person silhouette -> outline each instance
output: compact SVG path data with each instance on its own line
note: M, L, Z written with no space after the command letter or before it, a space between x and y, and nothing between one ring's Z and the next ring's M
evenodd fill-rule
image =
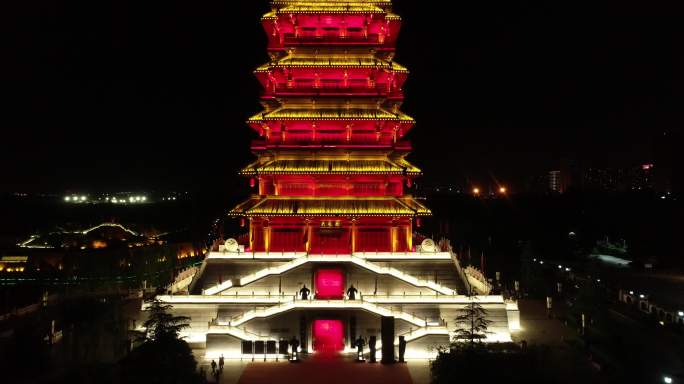
M217 365L215 361L213 360L211 361L211 365L212 375L214 375L215 374Z
M355 297L358 292L358 291L354 286L353 284L352 284L347 291L347 295L349 300L355 300Z
M219 371L222 371L224 366L224 357L222 353L219 359Z
M308 297L310 293L310 290L305 286L307 285L303 285L303 286L300 290L300 296L302 300L308 300Z
M295 337L293 337L290 341L292 351L291 355L290 360L298 360L298 356L299 340Z
M405 356L406 344L407 344L404 336L399 336L399 360L400 364L405 362Z
M365 341L362 336L359 336L356 341L355 345L357 348L357 360L359 361L363 361L364 359L363 352L365 345Z

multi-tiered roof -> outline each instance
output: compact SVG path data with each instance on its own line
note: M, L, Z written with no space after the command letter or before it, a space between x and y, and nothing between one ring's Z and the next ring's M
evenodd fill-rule
M231 215L250 217L250 247L268 251L270 245L279 244L284 251L292 241L278 242L278 234L302 228L308 251L323 226L328 226L333 218L340 231L336 234L326 229L326 236L349 237L350 250L371 247L410 251L413 221L416 217L429 215L430 211L403 191L421 171L405 159L411 144L402 140L415 124L414 119L400 111L408 70L392 60L401 19L391 12L391 0L300 1L274 0L271 11L261 18L269 39L270 62L256 69L255 74L264 88L262 99L263 111L246 121L261 137L251 145L259 159L242 170L241 174L252 178L252 186L258 186L258 193L232 210ZM380 233L375 240L357 240L358 231L381 233L384 225L389 240L385 243ZM398 241L396 228L401 228L403 241ZM303 220L283 221L282 217L298 217ZM335 241L337 253L345 240ZM391 220L373 220L372 217L385 217ZM326 254L325 246L317 250Z

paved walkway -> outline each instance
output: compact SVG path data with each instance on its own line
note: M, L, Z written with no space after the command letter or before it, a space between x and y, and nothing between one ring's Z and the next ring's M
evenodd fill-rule
M429 368L428 361L412 361L407 364L384 365L379 363L374 364L364 363L355 363L348 358L337 356L332 357L316 356L299 363L291 363L284 361L253 362L249 361L227 360L219 380L219 384L270 384L275 382L285 384L322 384L347 384L351 383L388 384L429 384ZM210 373L210 368L203 361L206 370ZM208 377L210 383L215 383L214 379Z
M237 360L226 360L223 371L219 377L219 384L237 384L240 379L245 368L250 364L253 364L248 360L243 361ZM209 383L216 383L215 378L211 376L211 370L210 363L203 362L202 366L204 367L207 374L207 379Z
M381 364L357 363L338 357L313 357L301 363L294 364L286 362L275 363L271 362L256 362L248 365L244 370L238 384L270 384L276 382L286 384L305 384L309 383L342 384L356 383L393 384L413 384L408 368L405 364L385 365Z
M519 305L521 317L520 319L522 330L513 334L513 340L517 342L524 340L531 345L541 345L550 347L547 353L545 363L555 374L555 383L582 383L587 384L602 383L601 378L596 370L591 366L588 357L568 345L565 340L578 340L577 332L564 324L554 316L548 317L544 300L520 300ZM554 302L554 313L562 313L565 309L561 302Z
M572 329L566 326L554 316L552 319L547 314L544 301L540 300L519 300L521 330L512 334L513 340L517 342L525 340L530 344L537 344L551 346L566 346L564 340L577 339L577 333ZM558 303L554 302L555 312L562 311L562 303Z

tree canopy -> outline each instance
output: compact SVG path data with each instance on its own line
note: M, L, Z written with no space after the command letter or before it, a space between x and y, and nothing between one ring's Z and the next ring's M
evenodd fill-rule
M469 302L466 307L460 315L456 317L455 321L457 326L452 341L456 344L461 344L466 343L471 348L486 338L489 333L488 328L492 321L486 320L487 312L477 300L477 296L469 295Z
M126 383L165 384L184 384L205 383L206 379L197 372L197 363L188 344L180 336L180 332L189 326L188 322L191 318L183 316L175 316L167 311L173 306L163 304L158 300L153 300L146 310L149 314L148 320L144 322L145 332L143 337L144 343L132 351L121 363L121 381Z
M155 298L150 304L146 310L150 315L143 325L145 329L144 339L147 341L162 341L168 339L179 339L181 330L190 326L187 322L191 319L185 316L175 316L167 312L173 306L165 304Z

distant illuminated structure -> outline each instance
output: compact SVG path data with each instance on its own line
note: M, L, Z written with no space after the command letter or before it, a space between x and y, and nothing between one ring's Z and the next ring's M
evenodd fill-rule
M148 197L144 195L133 195L125 193L119 193L112 196L106 194L94 197L83 195L79 195L73 194L64 196L64 202L74 204L100 204L105 203L110 204L141 204L148 203Z
M246 227L247 234L225 242L211 252L188 288L190 295L159 296L160 300L173 304L175 312L192 317L192 325L185 335L191 343L206 347L206 357L284 354L287 344L282 341L298 338L303 352L353 352L353 340L375 336L384 343L383 356L390 357L401 335L407 343L407 357L431 357L431 347L447 344L454 330L448 324L470 300L462 294L471 286L491 315L490 340L510 341L509 328L518 328L517 304L504 302L502 296L487 296L491 288L481 275L462 270L447 243L437 244L414 233L422 218L432 215L429 209L405 191L422 172L405 159L412 147L404 138L416 122L400 110L408 70L393 60L401 19L391 11L391 0L354 0L318 1L272 0L272 11L261 18L269 40L270 62L254 71L264 89L262 101L265 110L246 121L260 136L251 146L258 159L240 171L257 193L228 213Z
M548 172L548 186L550 191L557 193L563 193L564 191L561 175L561 171L557 170L553 170Z

